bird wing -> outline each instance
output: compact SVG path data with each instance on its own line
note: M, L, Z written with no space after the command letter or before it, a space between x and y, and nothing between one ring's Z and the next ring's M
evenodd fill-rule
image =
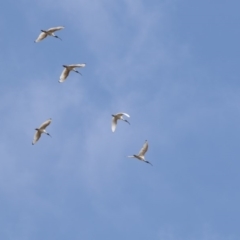
M82 68L86 66L86 64L84 63L82 64L73 64L67 66L70 68Z
M124 115L128 117L129 117L131 116L126 113L122 113L122 115Z
M63 26L59 26L57 27L49 28L47 31L47 32L52 33L59 30L64 29L64 27Z
M120 116L119 117L123 115L129 117L131 116L126 113L117 113L116 116Z
M67 77L68 77L70 70L68 68L64 68L64 69L60 77L59 83L60 82L64 82Z
M52 119L50 119L46 120L44 123L43 122L39 128L41 130L43 130L51 123Z
M48 36L47 35L45 32L41 32L38 37L35 41L35 42L39 42Z
M32 143L33 145L38 141L41 136L41 135L40 131L36 131L35 135L34 136L33 142Z
M144 156L145 152L146 153L148 149L148 142L146 141L140 151L138 155L139 156Z
M112 119L112 124L111 129L112 127L112 132L114 132L116 128L117 123L117 119L118 118L114 117Z

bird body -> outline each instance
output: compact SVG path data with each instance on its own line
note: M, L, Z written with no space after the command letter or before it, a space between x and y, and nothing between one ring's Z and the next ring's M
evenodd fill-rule
M37 39L35 41L36 43L39 42L44 39L48 36L53 36L51 37L59 38L61 41L61 38L55 35L54 32L60 30L64 29L64 27L60 26L58 27L49 28L48 30L41 30L41 32Z
M36 131L35 136L34 134L34 138L32 144L33 145L38 141L41 136L42 133L44 133L48 135L48 136L52 136L46 131L46 127L51 124L52 119L51 118L45 121L45 122L40 125L40 127L35 129Z
M78 68L82 68L86 66L86 64L84 63L82 64L77 64L67 65L63 65L64 69L60 77L59 83L60 81L60 83L65 81L68 76L71 70L72 71L73 71L80 74L80 75L82 74L75 69Z
M126 113L118 113L114 115L111 116L113 117L112 120L112 126L111 124L112 132L113 132L115 131L118 119L119 120L121 120L126 122L130 124L127 120L123 118L123 115L129 117L131 117Z
M145 156L144 156L148 149L148 144L147 140L146 140L143 146L137 156L136 154L135 154L131 156L127 156L130 158L135 158L141 161L143 161L151 165L152 165L150 162L145 160Z

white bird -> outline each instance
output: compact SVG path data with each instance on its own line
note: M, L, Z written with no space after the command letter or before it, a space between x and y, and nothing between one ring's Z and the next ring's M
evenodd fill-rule
M111 116L113 117L112 120L112 126L111 124L112 132L113 132L115 131L117 123L118 120L122 120L130 124L127 120L123 118L123 115L129 117L131 117L126 113L118 113L114 115Z
M73 71L80 74L81 75L83 75L74 68L82 68L86 66L86 64L84 63L82 64L77 64L67 65L63 65L64 69L60 77L59 83L60 81L60 83L65 81L68 76L71 70L72 71Z
M59 39L62 40L62 39L54 34L54 32L60 30L64 29L63 25L58 27L49 28L48 30L41 30L41 32L37 39L36 38L35 42L39 42L44 39L48 36L51 36Z
M153 165L148 161L146 161L144 156L148 149L148 144L147 140L146 140L143 146L138 154L139 155L135 155L135 154L131 156L127 156L131 158L136 158L141 161L143 161L151 165Z
M51 118L45 121L45 122L40 125L40 127L35 129L36 131L35 136L34 134L34 138L32 144L33 145L38 141L41 136L42 133L44 133L48 135L48 136L52 136L45 130L47 126L51 123L52 119Z

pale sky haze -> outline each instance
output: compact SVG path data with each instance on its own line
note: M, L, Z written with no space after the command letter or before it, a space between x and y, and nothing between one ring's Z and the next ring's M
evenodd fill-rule
M240 70L239 66L240 54L240 17L239 12L240 2L236 0L229 1L151 0L147 1L73 0L9 1L0 2L0 66L1 71L0 92L0 239L5 240L185 240L239 240L240 188ZM86 67L80 70L83 76L72 72L64 83L57 82L65 64L86 63ZM47 118L52 118L52 123L47 129L53 138L43 135L36 145L31 144L35 130ZM56 26L65 26L57 34L63 41L49 37L38 43L34 43L41 30ZM115 134L111 132L111 115L119 112L125 112L132 116L128 119L131 125L119 121ZM145 157L154 167L126 156L138 153L146 138L150 145Z

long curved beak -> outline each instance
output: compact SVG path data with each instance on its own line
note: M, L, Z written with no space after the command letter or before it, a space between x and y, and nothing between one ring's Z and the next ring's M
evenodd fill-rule
M152 167L153 165L148 161L144 161L147 163L151 165Z
M131 123L126 120L123 121L127 122L130 126L130 124Z
M82 77L82 74L80 72L76 71L75 72L81 75Z
M48 133L46 134L51 137L53 137Z
M57 38L61 40L62 40L60 37L56 36L54 37Z

